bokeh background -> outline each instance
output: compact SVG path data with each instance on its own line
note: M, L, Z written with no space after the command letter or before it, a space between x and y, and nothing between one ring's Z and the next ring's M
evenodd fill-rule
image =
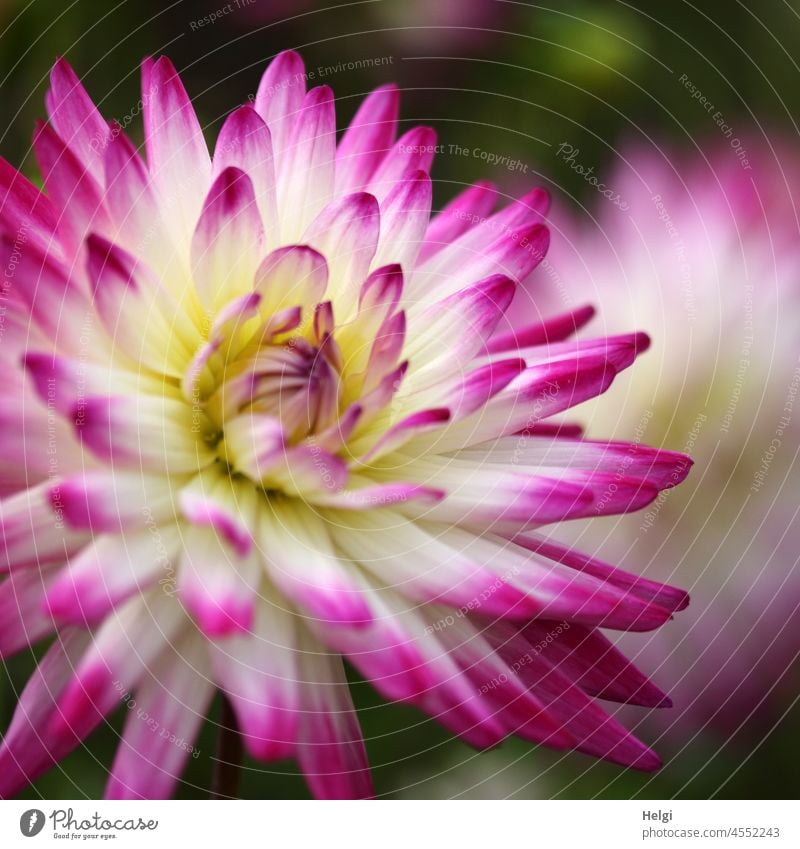
M800 350L800 234L795 199L800 171L800 2L568 1L541 4L503 0L369 0L343 4L297 0L107 0L0 0L0 154L36 179L30 144L34 120L42 117L47 75L56 56L66 56L106 116L115 118L141 141L138 64L144 55L169 54L182 76L212 143L225 115L255 92L264 64L281 49L298 49L319 82L333 85L340 127L351 117L365 92L391 80L403 90L402 120L435 126L444 149L433 170L437 206L474 180L488 178L511 197L538 183L552 191L554 248L528 289L536 310L590 302L600 310L591 331L643 328L654 336L639 379L622 377L604 402L582 412L590 435L635 439L695 454L698 464L688 485L671 493L652 520L636 517L573 530L580 544L647 575L689 587L695 603L660 634L626 637L625 648L675 699L675 707L656 716L624 710L625 720L665 758L664 770L648 776L572 754L556 754L516 741L479 755L412 709L384 703L353 674L353 686L379 794L402 798L619 798L796 797L800 788L800 673L797 662L800 645L800 547L796 372ZM121 714L27 793L32 798L100 797L123 718ZM304 783L288 763L266 766L247 761L240 793L247 798L306 798ZM214 765L216 705L190 762L179 796L207 797ZM0 682L0 726L5 727L35 658L21 655L8 663Z

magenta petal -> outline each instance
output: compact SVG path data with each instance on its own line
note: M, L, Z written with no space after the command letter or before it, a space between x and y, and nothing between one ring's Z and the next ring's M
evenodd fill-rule
M252 546L252 536L241 516L232 513L210 495L187 489L180 494L180 506L183 514L193 525L211 527L232 546L239 556L246 557Z
M286 147L293 127L297 119L305 93L305 70L303 61L299 54L293 51L284 51L275 57L263 75L259 85L255 100L255 109L268 126L272 137L276 155L280 156Z
M491 353L514 351L518 349L562 341L578 331L594 317L595 309L591 306L585 306L564 314L497 335L488 343L487 350Z
M67 478L52 485L49 491L49 498L54 510L58 511L71 528L90 530L97 534L105 532L119 532L127 528L142 527L148 519L167 520L174 516L174 504L173 495L167 477L144 475L138 472L127 474L117 470L95 470Z
M214 687L207 673L206 648L201 640L193 636L174 647L169 647L153 666L151 673L135 691L135 702L130 708L116 754L104 795L105 799L168 799L179 782L187 759L198 751L193 744L203 722L214 693Z
M600 631L576 624L570 625L569 629L560 631L557 638L548 640L548 636L559 623L541 620L532 622L523 629L524 635L532 645L544 645L548 659L587 693L602 699L650 707L671 707L671 702L667 696L629 661Z
M429 220L432 196L432 187L430 178L425 171L417 171L407 179L399 183L392 189L381 203L381 226L379 246L373 264L397 263L410 273L416 263L416 258L422 245Z
M198 464L213 462L214 455L205 443L201 434L191 429L191 409L180 400L149 400L146 396L118 397L90 397L76 403L72 415L75 430L86 448L106 462L158 472L178 473L198 470Z
M213 160L213 173L216 178L225 168L233 166L244 172L251 180L260 215L268 230L268 242L277 243L279 238L279 219L276 196L276 179L271 134L265 123L255 110L244 105L231 114L224 123L216 143Z
M93 624L116 609L124 600L156 583L157 579L175 566L169 561L178 543L174 534L161 534L158 543L149 529L144 529L135 534L128 533L124 538L118 535L101 535L74 557L48 590L43 606L57 621L78 625Z
M47 723L47 733L70 747L83 739L106 715L123 701L164 647L174 640L186 623L183 613L170 597L159 589L145 596L136 596L117 609L114 616L109 618L94 631L93 639L80 661L73 669L72 679L58 698L57 708Z
M436 132L428 127L414 127L400 138L386 155L366 188L381 204L395 185L418 171L429 173L433 161L436 145Z
M176 259L174 246L166 224L163 219L159 199L146 165L136 148L123 132L113 132L107 144L104 157L105 180L105 201L113 222L111 232L113 240L118 241L127 249L153 263L158 270L168 275Z
M59 214L51 199L36 187L25 177L0 156L0 224L7 233L17 233L21 222L30 220L32 225L27 232L27 239L43 252L54 251L57 255L61 248L55 236Z
M80 274L73 272L51 252L42 252L33 239L22 252L9 235L0 234L1 256L7 268L14 267L13 283L9 285L7 292L9 300L17 304L25 313L19 318L28 325L30 316L49 339L62 353L79 351L80 347L73 329L76 324L82 324L91 309L84 288L74 281L80 279ZM35 328L26 327L24 348L28 349L35 338Z
M359 572L340 559L332 545L326 524L309 509L283 506L277 503L270 513L261 517L261 544L271 580L290 599L309 614L308 622L323 622L335 627L352 626L359 630L371 622L373 618L367 591Z
M689 603L689 596L684 590L636 576L573 549L569 546L532 534L524 534L513 537L515 542L556 562L563 563L569 567L615 585L634 594L646 602L651 602L669 611L678 611L684 609Z
M347 307L354 304L358 290L368 273L377 248L380 230L380 215L377 201L371 194L357 193L334 201L327 205L309 226L301 239L325 255L329 268L329 288L346 313Z
M19 698L10 725L4 734L0 752L0 798L11 799L70 752L81 741L72 735L67 737L51 734L48 730L48 721L62 692L74 674L74 668L92 638L88 632L67 628L61 631L57 639L39 662Z
M309 786L316 797L322 799L348 799L371 798L374 794L364 743L341 659L333 654L301 652L301 680L312 682L303 687L303 709L297 758Z
M0 574L17 570L63 562L67 556L76 551L89 539L88 535L64 526L60 504L53 504L52 491L59 483L47 481L32 488L11 495L0 500L0 538L2 542L0 549Z
M262 296L262 303L265 313L269 314L286 307L297 305L307 307L318 304L325 293L328 283L328 266L324 256L309 246L302 245L280 247L266 256L257 269L255 276L255 288Z
M444 247L455 241L461 234L485 221L493 208L497 198L497 191L493 184L487 181L479 181L462 192L433 217L427 230L424 243L419 258L423 263Z
M281 211L281 237L283 241L291 242L299 239L309 223L314 219L333 196L333 189L336 142L335 112L333 94L328 86L320 86L309 91L305 97L285 149L282 153L278 170L278 204Z
M90 229L100 232L106 231L109 226L107 213L105 209L101 185L86 169L83 164L57 134L50 125L38 123L33 145L48 194L59 210L58 228L68 236L74 251Z
M192 232L211 178L211 164L209 154L197 116L175 68L167 58L162 56L156 61L146 59L142 66L142 88L143 116L148 165L151 174L171 212L177 216L180 231L186 235Z
M56 572L52 569L45 572L35 569L15 571L0 583L0 658L7 658L22 650L33 646L54 631L56 626L51 616L46 612L43 601L55 578Z
M299 653L296 643L297 635L294 613L282 599L270 592L260 598L250 632L215 639L211 646L211 659L215 680L231 701L239 723L245 747L252 756L261 760L275 760L291 756L296 748L301 710L299 690L301 686L297 669Z
M336 159L336 193L343 194L360 191L366 187L375 171L391 147L395 137L399 110L399 91L395 85L389 84L372 91L362 103L338 145Z
M550 663L545 654L537 653L532 648L527 652L531 660L519 669L519 674L523 682L532 688L546 706L548 711L576 740L578 750L617 763L646 771L657 769L661 763L657 756L596 704L555 665ZM519 645L506 642L498 645L498 652L512 663L518 659Z
M435 408L414 413L389 428L365 454L361 459L361 462L367 464L397 449L416 436L440 428L449 421L451 413L447 408Z
M256 202L253 185L248 176L238 169L229 166L216 178L206 199L192 239L191 254L195 284L202 301L208 306L248 291L252 288L256 268L261 254L264 237L263 226Z
M504 389L526 369L525 360L513 358L490 363L467 374L447 395L447 404L451 412L451 418L455 420L481 409L489 400Z
M375 310L380 310L378 325L392 312L399 302L403 291L403 276L401 266L396 263L379 267L368 276L361 288L358 301L359 311L368 312Z

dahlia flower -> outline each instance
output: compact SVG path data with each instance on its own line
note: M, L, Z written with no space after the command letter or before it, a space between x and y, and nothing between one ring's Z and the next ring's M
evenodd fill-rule
M34 143L46 193L2 163L2 220L9 280L4 328L2 566L8 575L0 586L0 656L51 640L20 700L0 750L0 792L13 795L76 746L123 703L129 710L106 790L108 797L166 797L172 792L216 689L230 701L246 751L259 760L295 758L317 797L370 796L368 762L342 665L345 658L387 698L413 704L477 747L492 747L509 735L646 769L659 761L594 699L665 705L665 695L617 651L599 628L645 631L659 626L687 603L685 592L632 576L549 540L546 526L571 518L639 509L687 474L685 457L637 445L572 439L551 417L603 391L648 342L639 332L575 343L567 337L590 316L586 309L511 330L506 311L547 248L546 194L537 189L491 215L496 196L488 185L473 185L430 221L433 131L414 126L397 139L398 89L387 85L370 94L337 144L333 93L325 85L306 91L300 56L287 51L271 62L253 102L229 114L210 157L192 106L170 61L145 59L142 71L146 162L117 123L106 123L67 64L57 62Z
M652 663L681 708L657 723L677 747L686 745L693 733L703 728L721 738L736 734L746 746L745 723L756 735L773 726L797 691L800 623L797 511L792 495L800 489L798 393L798 296L800 292L800 243L795 189L800 167L785 145L747 140L740 146L712 143L698 157L628 145L605 181L628 208L599 199L582 220L560 208L553 214L553 245L540 284L580 303L603 294L611 308L601 317L605 331L646 319L657 344L612 399L597 399L584 410L580 421L591 426L691 452L704 471L679 491L663 494L645 513L605 525L574 526L570 541L661 578L680 582L692 592L694 617L650 637L637 648L636 659Z

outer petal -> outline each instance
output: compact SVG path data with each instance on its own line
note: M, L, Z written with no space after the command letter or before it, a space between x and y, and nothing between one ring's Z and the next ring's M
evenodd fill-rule
M673 704L666 695L625 657L601 631L574 624L559 633L558 639L547 638L560 623L542 620L532 622L524 628L525 637L533 646L542 647L552 665L571 678L589 695L608 700L651 707L669 707Z
M310 90L305 98L285 150L282 154L278 171L278 201L281 212L281 235L284 240L290 242L298 240L306 227L333 197L336 142L335 111L332 91L326 85Z
M53 631L55 626L51 616L45 612L43 600L54 579L55 573L53 569L47 570L30 569L15 572L0 583L0 658L6 658L23 649L31 647Z
M403 135L386 155L370 181L366 189L382 203L398 182L405 180L418 171L429 173L433 160L436 144L436 132L428 127L414 127Z
M343 622L362 625L370 621L371 615L358 575L339 560L332 547L325 523L307 507L276 502L260 514L259 542L272 580L286 595L317 620L336 623Z
M212 638L249 630L253 621L257 588L261 573L261 564L254 554L242 556L224 544L213 530L202 528L188 531L185 538L179 576L179 597L203 633Z
M222 171L213 184L206 200L192 240L191 252L193 273L198 294L208 308L218 307L236 296L252 290L255 272L263 250L264 232L252 184L248 176L238 169L230 167Z
M62 744L71 746L83 739L97 724L129 694L164 647L178 638L187 621L179 606L159 588L143 596L137 596L127 602L94 633L90 646L74 669L72 679L59 696L56 711L49 721L47 733Z
M404 269L413 269L428 226L432 196L431 179L425 171L418 171L409 178L397 184L389 193L381 204L381 222L380 243L373 262L375 267L390 263L397 263Z
M50 87L45 98L49 117L56 131L98 181L102 182L103 174L103 165L102 154L110 136L110 129L98 111L70 66L64 59L60 58L55 64L50 75Z
M72 750L81 741L71 735L65 737L51 733L48 724L57 702L74 673L75 665L83 654L91 638L88 632L67 628L60 631L59 636L40 661L20 696L10 725L3 736L0 752L0 797L7 799L15 796Z
M420 261L424 262L454 241L463 233L481 223L487 218L494 206L498 194L495 186L487 181L480 181L469 187L458 195L438 213L431 220L420 255Z
M404 352L414 367L404 385L403 395L435 385L444 378L461 377L472 364L476 356L486 352L486 343L500 323L514 296L516 285L509 277L496 275L479 282L434 304L409 324L409 332ZM446 347L440 343L443 338L451 341Z
M259 602L250 632L214 640L212 647L212 658L215 680L231 700L242 730L245 746L254 757L264 760L281 759L295 751L301 706L299 693L302 679L298 672L297 617L278 594L265 590L265 594Z
M79 549L88 540L88 535L65 527L63 520L64 513L60 503L52 504L51 495L54 484L48 481L29 489L0 500L0 573L26 567L63 562L69 554Z
M421 273L434 279L447 274L449 270L468 267L494 244L496 250L502 248L504 237L508 240L506 251L513 249L514 242L520 240L524 231L544 222L544 217L549 207L549 197L546 191L536 188L518 200L514 201L495 214L474 222L474 226L465 229L462 235L436 252L420 268Z
M25 240L37 246L41 252L53 251L58 255L60 251L60 246L55 236L58 223L58 212L50 198L37 188L25 177L5 160L0 157L0 226L6 234L18 234L24 222L29 221L32 225L25 229Z
M408 291L409 298L422 298L424 292L434 292L436 297L443 298L462 289L474 280L501 273L519 283L525 280L545 256L549 245L549 232L543 224L533 222L511 231L503 231L487 246L477 246L474 252L468 251L450 257L450 262L435 269L430 268L448 251L443 251L418 270Z
M136 363L174 377L181 377L192 354L201 341L201 335L180 304L166 291L150 270L121 248L96 235L90 235L87 241L88 255L88 270L92 285L94 303L101 321L115 345Z
M243 106L231 114L224 123L217 140L213 160L213 173L216 178L228 167L237 167L250 178L266 234L267 244L280 244L280 223L277 209L275 168L271 135L267 126L255 110L248 106Z
M58 229L68 239L74 253L85 235L90 229L99 232L106 232L110 225L104 203L101 184L87 171L83 164L58 135L50 125L38 123L33 145L48 194L59 210Z
M215 455L208 445L190 407L181 401L140 396L91 397L76 405L73 421L77 432L86 448L105 461L124 467L141 468L154 472L181 473L195 470L214 461Z
M184 479L155 474L143 474L137 470L129 473L118 470L99 469L69 477L50 486L49 497L53 509L71 528L88 530L95 533L120 532L126 529L145 527L152 528L173 520L176 509L175 489Z
M185 246L185 239L175 240L169 222L164 220L159 196L141 156L125 133L114 129L105 149L105 202L112 220L109 232L112 241L117 242L134 255L150 264L172 291L178 293L184 288L188 278L188 251Z
M211 180L211 162L199 122L175 68L165 56L154 61L146 59L142 67L143 114L148 165L161 197L167 208L166 217L168 221L175 220L175 230L185 240L191 235Z
M255 99L255 109L268 126L273 140L274 150L280 166L278 170L282 167L281 157L286 147L293 128L299 114L305 93L305 70L303 61L299 54L293 51L284 51L276 56L263 75Z
M308 682L303 688L303 715L301 727L301 742L298 748L298 761L312 791L317 798L334 799L368 798L374 795L365 748L341 659L336 655L328 653L306 635L299 654L301 680Z

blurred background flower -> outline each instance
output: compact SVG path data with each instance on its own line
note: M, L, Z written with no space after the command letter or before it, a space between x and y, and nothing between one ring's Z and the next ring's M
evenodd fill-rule
M261 19L245 0L163 3L139 0L99 10L95 0L11 0L0 7L0 93L5 110L0 153L33 177L29 129L39 114L53 57L66 54L102 108L141 140L137 64L143 54L168 53L193 94L210 144L231 107L254 94L263 65L282 48L300 48L320 81L335 85L339 123L345 125L366 91L394 79L403 90L405 125L432 124L446 145L433 170L435 206L440 207L467 184L486 177L515 197L529 185L548 184L554 193L554 248L536 282L538 305L593 302L602 309L585 333L640 325L652 334L654 345L600 406L583 411L595 434L612 425L618 436L690 451L709 468L663 500L652 519L645 513L598 531L586 528L584 539L605 556L620 548L637 571L690 586L694 604L664 631L668 646L640 639L634 648L643 667L657 656L655 679L675 697L677 707L653 716L648 740L670 755L662 772L646 778L575 755L557 757L516 742L478 756L409 707L385 704L351 672L378 793L411 796L475 795L533 797L795 796L800 745L797 676L791 665L799 591L792 586L797 550L790 531L796 507L797 406L789 423L781 426L798 362L795 292L797 118L800 114L800 4L797 0L754 7L706 0L690 3L565 1L551 6L498 0L459 3L454 19L426 19L429 10L457 6L406 1L257 3L276 11ZM51 798L100 795L123 718L119 717L29 792ZM303 782L287 764L265 767L250 762L242 793L253 798L304 796ZM204 796L213 765L215 707L198 743L181 795ZM0 723L3 727L35 659L21 656L8 665L0 686Z
M642 662L659 650L661 684L673 697L677 709L656 721L676 752L688 750L699 732L749 748L779 720L799 682L797 659L800 652L800 529L795 496L800 484L797 449L800 444L800 246L796 192L800 162L789 145L773 135L768 142L745 139L733 147L714 140L690 152L641 145L623 146L602 194L581 210L556 209L553 216L555 235L544 286L556 280L564 298L604 304L596 320L608 334L634 326L648 328L654 346L621 391L584 407L582 419L590 432L610 432L692 452L702 472L690 479L685 493L665 495L640 514L606 529L591 521L576 536L602 558L615 557L687 587L692 595L691 625L646 640L637 655Z

